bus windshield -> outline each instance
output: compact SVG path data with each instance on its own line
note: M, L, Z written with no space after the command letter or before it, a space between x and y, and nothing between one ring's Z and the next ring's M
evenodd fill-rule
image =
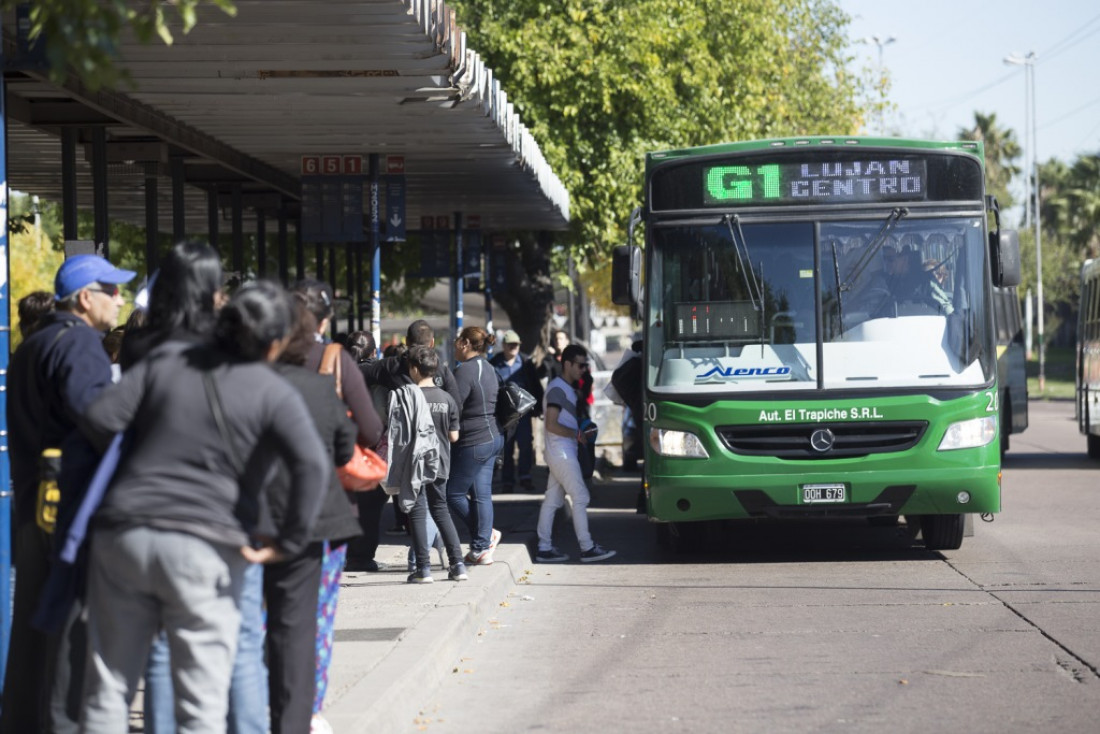
M928 218L904 217L897 211L880 219L743 223L732 217L698 223L654 224L648 282L650 300L648 309L647 382L657 392L725 393L839 389L974 387L991 382L995 369L990 300L984 277L986 248L981 217L965 216Z

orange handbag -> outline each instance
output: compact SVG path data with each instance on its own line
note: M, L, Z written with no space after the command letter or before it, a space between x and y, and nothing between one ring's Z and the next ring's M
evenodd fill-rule
M336 469L337 476L345 490L354 491L364 491L376 489L387 474L388 468L386 461L371 449L356 442L352 459L345 465ZM342 372L340 354L343 348L338 344L330 344L325 347L319 369L319 374L332 374L336 382L336 392L342 398Z

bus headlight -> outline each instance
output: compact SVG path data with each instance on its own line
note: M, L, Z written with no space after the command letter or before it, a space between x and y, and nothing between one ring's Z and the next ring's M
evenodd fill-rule
M949 426L938 448L941 451L980 447L991 443L996 438L997 422L996 416L989 416L954 423Z
M708 454L698 437L693 433L682 431L650 428L650 445L657 454L664 456L690 458L710 458Z

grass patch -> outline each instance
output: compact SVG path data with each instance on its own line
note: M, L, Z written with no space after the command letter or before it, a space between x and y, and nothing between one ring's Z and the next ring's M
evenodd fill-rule
M1029 398L1041 400L1060 399L1075 399L1075 352L1074 348L1058 347L1047 347L1045 358L1045 391L1040 391L1038 382L1039 366L1037 353L1027 360L1026 367Z

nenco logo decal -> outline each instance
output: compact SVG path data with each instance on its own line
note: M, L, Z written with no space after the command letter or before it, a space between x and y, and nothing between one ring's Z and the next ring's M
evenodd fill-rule
M785 376L790 374L791 368L786 366L778 367L726 367L716 366L705 373L696 375L696 380L743 378Z
M848 409L842 408L814 409L794 408L779 410L760 410L758 422L812 422L858 420L877 420L886 418L877 407L853 407Z

